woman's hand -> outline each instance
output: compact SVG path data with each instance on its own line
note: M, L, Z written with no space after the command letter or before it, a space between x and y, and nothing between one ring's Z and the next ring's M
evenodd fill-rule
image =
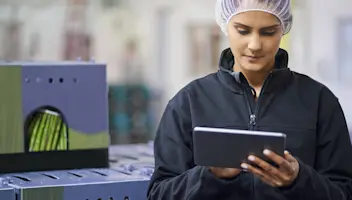
M255 167L247 163L242 163L241 167L259 177L263 181L273 187L286 187L291 185L297 177L299 172L299 163L289 152L285 151L285 158L280 156L275 153L268 150L264 150L264 154L271 160L275 162L278 166L278 168L273 166L265 161L257 157L251 155L247 159L255 164L261 168Z

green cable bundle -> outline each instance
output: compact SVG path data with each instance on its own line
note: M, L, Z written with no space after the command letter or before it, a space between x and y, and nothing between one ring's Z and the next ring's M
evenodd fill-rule
M53 151L68 150L68 139L67 128L60 114L54 111L49 110L45 109L47 110L42 110L38 112L34 115L32 120L29 125L28 133L30 138L29 141L29 152L48 151Z

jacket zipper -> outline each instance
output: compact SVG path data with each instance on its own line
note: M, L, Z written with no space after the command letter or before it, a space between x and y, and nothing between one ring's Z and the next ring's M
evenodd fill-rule
M243 91L245 92L244 94L247 107L249 114L249 122L248 129L250 130L254 130L255 128L256 119L255 119L256 117L252 110L252 107L250 101L249 96L247 91Z
M248 92L246 90L245 93L245 97L247 106L249 113L249 130L256 130L256 122L258 114L261 97L263 93L266 88L268 80L270 79L272 74L270 73L266 80L264 81L263 86L257 100L254 113L253 113L251 105L249 98ZM253 199L256 199L255 188L256 183L256 179L252 175L253 183L252 187L253 191Z
M268 82L271 77L272 73L271 72L265 81L264 80L263 86L259 95L258 98L255 108L255 111L253 112L250 101L248 95L247 91L245 91L245 95L247 107L249 112L249 130L256 130L256 125L259 108L260 102L262 95L264 92L268 84Z

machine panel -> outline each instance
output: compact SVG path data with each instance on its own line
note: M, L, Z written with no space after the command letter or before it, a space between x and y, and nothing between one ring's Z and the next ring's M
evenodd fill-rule
M4 185L0 184L0 199L3 200L16 200L15 197L15 189L6 185Z
M112 199L121 199L125 200L132 199L145 199L149 179L145 176L140 176L131 173L110 169L87 169L85 170L53 171L45 172L35 172L12 174L8 174L3 177L3 179L8 181L10 186L16 188L17 200L74 200L81 199L85 200Z
M108 87L106 79L106 65L89 62L50 62L46 63L38 62L10 62L8 63L0 63L0 90L3 96L0 100L2 110L0 118L0 160L0 173L6 173L66 169L108 167L109 126L108 115Z

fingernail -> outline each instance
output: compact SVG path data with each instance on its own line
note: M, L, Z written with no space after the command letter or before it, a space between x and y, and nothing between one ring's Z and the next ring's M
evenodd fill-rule
M285 154L290 154L286 149Z
M266 149L262 152L266 155L269 155L270 153L270 151Z
M242 163L241 166L242 168L247 169L248 167L246 164Z
M255 157L251 155L248 157L248 160L253 161L255 161Z

